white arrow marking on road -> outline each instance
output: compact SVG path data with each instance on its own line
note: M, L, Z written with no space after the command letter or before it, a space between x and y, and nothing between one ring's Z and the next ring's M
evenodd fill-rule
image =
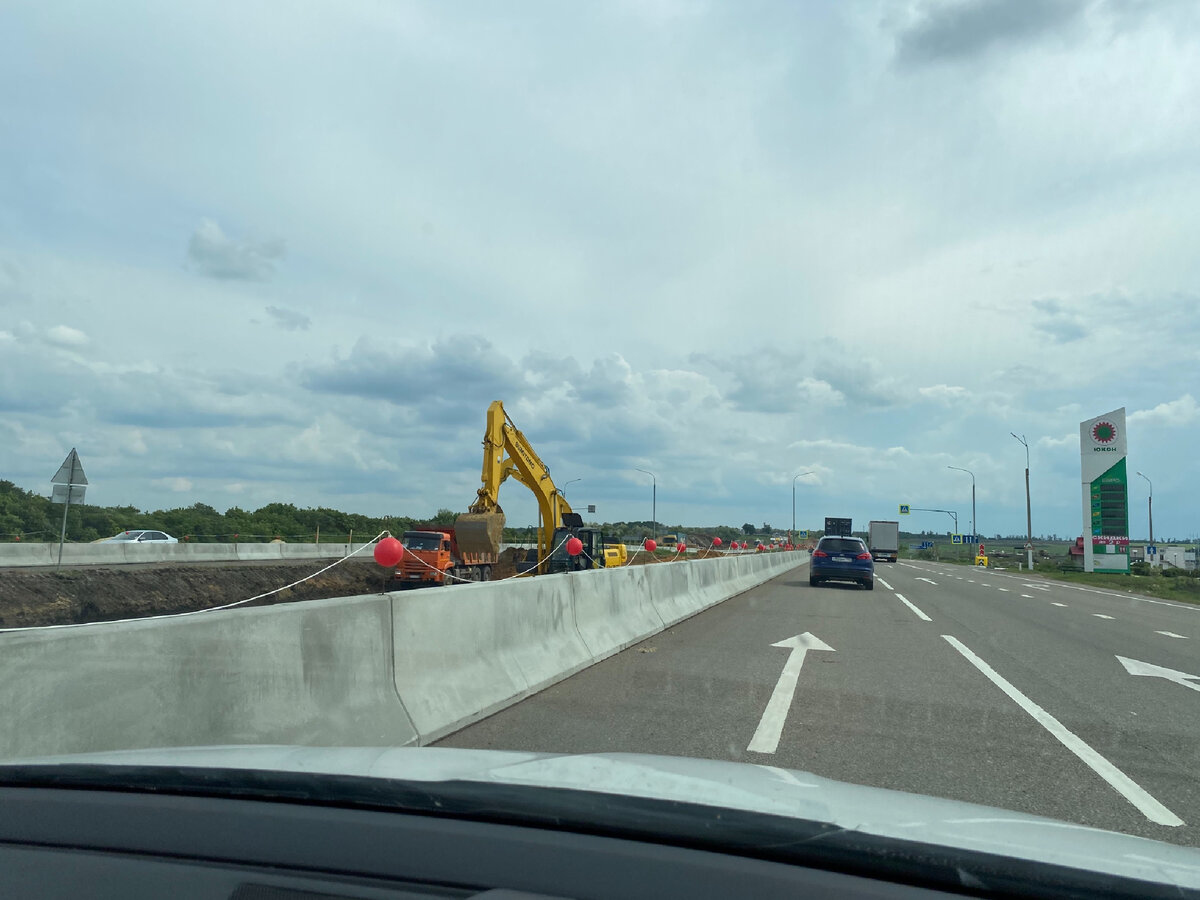
M919 576L914 579L915 580L923 581L936 586L937 582L935 582L928 578L921 576Z
M806 654L810 649L834 652L834 648L807 632L770 645L774 647L789 648L791 652L788 658L747 750L760 753L771 754L776 752L784 725L796 690L798 677Z
M987 678L1085 764L1094 771L1152 822L1167 826L1177 827L1186 824L1182 820L1104 757L1066 727L1056 718L1025 695L955 637L950 635L942 635L948 642Z
M1112 620L1114 617L1103 614L1095 614L1094 612L1093 616L1099 618L1108 620Z
M1177 634L1173 632L1167 631L1156 631L1155 633L1165 636L1181 639L1189 639L1188 636Z
M1116 658L1120 661L1129 674L1137 676L1160 677L1196 691L1200 691L1200 684L1195 684L1190 680L1200 680L1200 676L1192 675L1175 670L1140 661L1117 656Z

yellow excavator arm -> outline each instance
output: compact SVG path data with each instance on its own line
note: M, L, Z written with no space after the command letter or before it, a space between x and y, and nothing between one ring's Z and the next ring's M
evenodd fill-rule
M484 448L480 487L476 499L466 514L459 516L455 527L459 547L472 552L499 553L505 519L498 500L501 484L511 476L531 490L537 498L539 508L538 555L540 560L545 560L551 551L554 533L562 524L564 515L572 512L570 505L555 486L548 469L521 432L507 415L501 401L494 401L489 405L483 444Z

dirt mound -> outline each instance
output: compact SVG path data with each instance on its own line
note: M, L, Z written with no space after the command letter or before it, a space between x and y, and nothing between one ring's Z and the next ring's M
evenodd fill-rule
M285 563L251 564L160 565L129 567L80 567L54 571L40 568L0 570L0 628L107 621L197 610L240 601L289 584L327 565L326 561L310 560ZM301 584L244 606L257 606L378 592L383 591L387 573L370 559L351 559Z

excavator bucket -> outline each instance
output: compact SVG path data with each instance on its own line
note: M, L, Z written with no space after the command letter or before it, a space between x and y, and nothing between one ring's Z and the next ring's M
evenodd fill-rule
M455 534L457 543L461 552L487 554L493 557L499 556L505 522L504 513L498 510L491 512L462 514L455 520Z

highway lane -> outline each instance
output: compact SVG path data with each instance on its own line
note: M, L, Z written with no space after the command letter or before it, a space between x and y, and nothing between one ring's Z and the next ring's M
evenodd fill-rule
M809 587L804 566L699 615L443 741L441 745L570 752L616 750L748 761L804 770L846 781L966 800L1192 845L1200 845L1200 691L1157 677L1130 675L1117 656L1200 676L1200 609L1071 590L1055 582L932 563L879 564L874 592L846 586ZM807 633L831 649L808 649L793 680L794 695L773 700L797 651L772 644ZM756 752L765 709L783 707L776 752Z

